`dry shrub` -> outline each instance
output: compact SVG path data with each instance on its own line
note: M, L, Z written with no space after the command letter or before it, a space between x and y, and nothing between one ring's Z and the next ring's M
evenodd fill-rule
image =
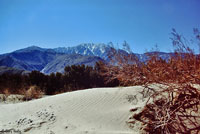
M200 57L199 55L195 55L192 53L173 53L169 59L168 61L162 59L157 55L151 56L149 60L144 63L137 60L136 62L134 61L133 60L134 64L126 64L128 63L121 60L119 61L118 66L112 64L106 65L107 64L102 64L101 69L101 74L105 77L107 82L109 82L115 79L116 79L120 81L120 85L124 86L135 85L145 85L151 83L183 83L187 82L196 83L200 83ZM132 59L133 58L126 59L127 61L131 61ZM135 55L131 54L130 56L131 58Z
M151 96L152 102L147 103L145 107L140 113L136 114L135 114L129 119L135 119L139 121L143 124L142 128L146 133L153 134L191 134L191 133L198 134L200 131L200 90L197 89L188 84L184 85L182 85L174 87L170 85L167 89L157 92Z
M112 48L108 56L110 60L110 62L109 64L105 64L101 63L100 66L101 75L105 78L106 83L109 83L113 81L118 80L120 85L123 86L133 85L137 85L141 84L141 76L140 74L142 70L141 71L141 66L144 64L140 62L137 56L132 53L128 54L116 49Z
M5 88L7 89L3 90L3 94L7 97L6 98L11 94L9 89Z
M41 90L36 86L32 86L27 90L22 90L22 92L21 92L24 96L24 100L27 100L25 101L29 100L41 98L44 94L45 93L41 91L43 90Z
M0 97L0 101L3 100L1 101L6 101L9 95L11 94L9 89L5 88L7 89L5 89L1 92L2 94Z
M143 123L142 129L147 133L164 134L172 134L176 133L181 134L187 134L194 133L198 134L200 129L200 92L198 91L200 90L190 85L195 84L200 84L200 55L196 55L187 43L186 39L181 36L173 29L172 32L173 37L171 38L175 49L168 60L164 60L160 58L157 52L147 53L148 59L145 63L140 62L137 57L132 53L128 54L124 54L117 50L113 49L110 55L112 63L108 65L103 64L101 67L102 73L108 82L116 79L120 81L120 85L124 86L137 85L143 85L146 89L150 89L155 92L150 96L149 100L152 100L152 102L147 103L144 109L139 113L131 117ZM158 83L166 86L169 88L159 91L157 91L148 87L153 83ZM200 34L196 29L195 34L200 42ZM129 123L134 124L134 121Z
M171 38L174 47L174 51L167 60L163 59L159 57L159 52L146 53L148 60L145 62L141 62L135 54L131 53L128 54L121 51L122 50L111 49L110 53L108 56L110 59L110 64L101 64L101 74L105 77L107 82L109 82L115 79L119 80L120 85L124 86L135 85L146 85L150 83L159 83L163 84L168 83L185 83L187 82L200 84L200 55L196 55L186 42L188 42L184 37L180 35L173 29L172 32L173 37ZM200 34L196 28L195 31L195 35L197 39L200 43Z

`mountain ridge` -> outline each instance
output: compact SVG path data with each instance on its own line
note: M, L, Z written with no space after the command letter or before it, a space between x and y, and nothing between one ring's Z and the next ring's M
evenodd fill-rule
M35 70L40 71L47 74L52 73L59 72L63 72L65 66L74 64L77 65L85 64L89 66L94 66L96 62L101 61L99 60L103 61L102 59L96 56L84 55L82 55L74 53L65 53L57 52L53 49L42 48L37 46L31 46L29 47L17 50L13 52L0 55L0 66L5 66L14 68L22 70L32 71ZM58 66L59 64L60 68ZM56 69L51 69L54 68Z
M13 52L0 55L0 66L4 66L16 68L17 69L30 71L35 70L43 72L48 74L54 72L63 72L65 66L74 64L77 65L85 64L90 66L94 66L97 61L109 61L108 54L114 46L112 43L105 44L103 43L93 44L95 43L83 43L77 46L69 47L47 48L43 48L36 46L32 46L14 51ZM144 54L140 54L134 53L139 59L141 61L145 61L149 58ZM159 52L159 56L164 59L168 59L171 53ZM121 52L125 54L129 54L128 53L127 51L122 49L117 49Z

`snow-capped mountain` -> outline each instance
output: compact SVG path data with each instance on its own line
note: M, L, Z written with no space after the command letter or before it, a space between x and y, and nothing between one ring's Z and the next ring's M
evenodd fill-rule
M81 44L77 46L71 47L63 47L55 48L54 50L59 53L72 54L79 54L89 56L97 56L103 58L101 59L106 59L107 57L108 52L110 51L111 47L113 47L112 43L105 44L101 43L100 44L88 43L84 43L86 44Z
M90 56L92 55L85 56L87 55L82 55L74 53L65 53L57 52L53 49L49 49L41 48L36 46L32 46L23 49L17 50L13 52L1 55L0 56L0 66L3 66L10 67L22 70L32 71L34 70L41 71L44 73L49 73L47 74L54 72L63 72L65 66L74 64L77 65L86 64L84 65L94 66L97 61L102 60L102 59L96 56Z
M105 44L101 43L97 44L91 43L84 43L86 44L81 44L77 46L71 47L62 47L51 49L42 48L35 46L33 46L26 48L14 51L14 52L1 55L0 56L0 66L4 66L11 67L23 70L29 70L27 71L37 70L43 72L43 73L62 72L65 66L74 64L78 65L83 64L94 66L96 62L101 60L104 61L109 62L109 60L108 56L110 51L113 47L112 43ZM147 54L155 53L153 52L149 52L151 53L141 54L134 53L139 59L141 61L145 62L148 58ZM158 52L160 57L163 59L169 59L170 53L168 53ZM117 50L124 55L128 55L128 52L124 50L120 49Z
M71 47L61 47L53 49L55 51L59 53L70 54L79 54L87 56L96 56L101 58L105 60L105 61L109 61L108 57L109 51L110 53L111 48L114 48L114 46L111 41L110 43L106 44L102 43L97 44L91 43L87 43L81 44L77 46ZM142 54L134 53L139 59L141 61L145 62L148 58L148 53ZM159 56L164 59L168 59L170 55L169 53L159 52ZM120 53L126 54L130 53L129 50L122 49L118 49ZM148 52L151 53L153 52Z

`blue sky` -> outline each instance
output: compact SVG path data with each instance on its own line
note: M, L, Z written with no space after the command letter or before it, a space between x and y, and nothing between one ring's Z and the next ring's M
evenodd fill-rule
M146 49L149 50L157 44L161 52L162 51L168 51L172 50L171 40L169 40L171 29L174 28L180 33L184 35L188 38L192 38L192 28L200 28L200 0L0 0L0 54L10 52L14 50L34 45L46 48L64 47L73 46L83 43L107 43L111 41L115 44L122 44L125 39L128 42L134 52L141 53L145 52ZM194 44L190 47L197 49Z

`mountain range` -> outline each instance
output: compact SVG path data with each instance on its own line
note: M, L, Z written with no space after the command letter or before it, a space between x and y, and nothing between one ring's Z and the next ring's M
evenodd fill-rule
M79 65L84 64L90 66L94 66L96 62L101 61L108 61L108 55L109 51L113 48L113 44L111 43L106 44L100 43L102 44L84 43L86 44L81 44L77 46L71 47L62 47L51 49L42 48L35 46L28 47L23 49L17 50L13 52L5 54L0 55L0 66L5 66L15 68L17 69L30 71L35 70L43 72L41 73L49 74L55 72L64 72L64 67L70 65ZM139 60L143 61L147 60L148 57L144 54L135 54L139 59ZM170 53L159 52L159 56L164 59L170 58L169 57ZM119 48L120 52L127 53L129 53L127 51L120 49ZM1 72L1 67L0 70Z

